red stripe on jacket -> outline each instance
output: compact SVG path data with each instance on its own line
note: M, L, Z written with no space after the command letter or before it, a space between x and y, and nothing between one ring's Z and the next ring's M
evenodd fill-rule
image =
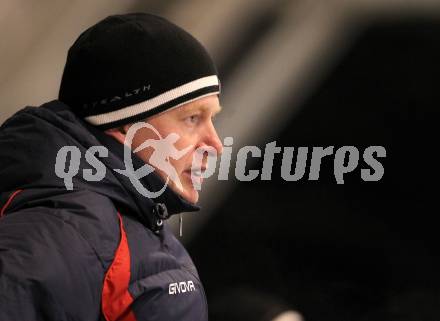
M121 235L120 242L116 251L113 262L107 272L104 280L104 284L102 292L102 312L106 321L136 321L134 314L130 309L133 299L128 290L130 279L130 253L126 233L122 221L122 216L118 213Z
M10 195L7 201L3 207L1 208L0 213L0 219L3 216L6 210L16 195L20 193L23 190L19 189L18 189Z

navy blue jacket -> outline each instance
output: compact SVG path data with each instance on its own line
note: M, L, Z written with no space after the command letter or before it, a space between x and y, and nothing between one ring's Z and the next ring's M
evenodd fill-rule
M151 200L138 193L127 177L113 170L126 168L123 162L123 145L86 124L74 116L67 106L56 100L38 108L28 107L18 112L3 124L0 130L0 321L66 320L89 321L104 320L138 321L169 320L190 321L207 320L207 307L204 291L195 267L185 249L162 221L176 213L198 210L167 188L159 198ZM67 190L63 180L55 174L55 163L57 154L62 146L76 146L82 154L78 173L73 179L73 190ZM88 147L104 145L109 149L108 157L98 157L106 168L106 175L102 181L88 181L83 178L83 169L94 169L84 157ZM159 190L164 182L153 172L142 179L142 184L150 190ZM138 168L144 163L132 154L133 161Z

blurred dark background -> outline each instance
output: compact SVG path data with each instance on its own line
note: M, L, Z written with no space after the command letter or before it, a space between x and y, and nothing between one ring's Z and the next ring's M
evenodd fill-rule
M355 146L362 152L368 146L377 145L386 147L387 157L381 160L386 171L379 182L363 182L359 168L366 167L361 158L357 170L345 175L345 185L337 185L333 175L333 157L324 158L319 181L307 181L308 169L303 179L296 182L286 182L280 175L282 154L278 154L275 159L272 181L255 180L236 184L226 200L216 210L213 216L191 243L189 248L210 294L224 293L238 285L264 290L282 297L304 314L306 320L440 320L440 267L438 223L438 133L440 92L438 88L440 72L440 21L420 18L391 21L377 20L366 27L321 83L305 100L297 114L290 118L277 135L266 137L259 147L263 150L266 143L276 141L278 146ZM262 163L261 159L249 165L250 169L262 169ZM288 99L282 103L288 106L292 102Z

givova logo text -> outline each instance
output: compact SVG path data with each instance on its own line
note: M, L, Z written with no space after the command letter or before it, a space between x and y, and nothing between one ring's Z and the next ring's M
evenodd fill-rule
M194 285L193 281L181 281L183 282L170 283L169 286L169 294L172 295L180 294L181 293L192 292L196 290Z

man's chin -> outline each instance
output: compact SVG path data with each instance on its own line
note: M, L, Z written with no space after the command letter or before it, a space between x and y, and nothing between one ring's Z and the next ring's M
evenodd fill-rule
M192 179L190 175L183 175L185 176L181 176L181 180L183 189L182 190L178 192L185 200L191 203L195 204L198 202L199 198L199 191L195 189Z
M169 186L173 191L179 195L186 201L190 203L195 204L197 203L199 198L199 194L197 190L195 190L193 186L190 184L183 184L182 189L179 189L176 185L171 183Z
M191 187L192 188L184 188L184 191L181 193L180 194L186 201L190 203L195 204L197 203L199 198L199 194L198 191L197 191Z

